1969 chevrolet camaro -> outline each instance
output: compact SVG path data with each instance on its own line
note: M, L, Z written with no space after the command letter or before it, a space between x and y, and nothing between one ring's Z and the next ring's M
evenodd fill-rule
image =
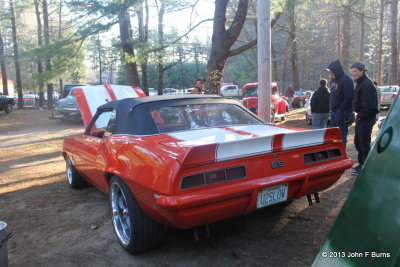
M82 187L89 183L108 194L113 225L117 236L123 248L129 252L135 254L154 248L161 242L163 225L185 229L204 225L280 203L288 202L294 199L319 192L330 187L340 178L344 171L352 166L352 161L347 157L339 129L305 130L266 124L236 101L212 95L176 95L172 96L140 97L111 101L100 106L82 136L64 138L63 154L66 161L68 182L72 188Z

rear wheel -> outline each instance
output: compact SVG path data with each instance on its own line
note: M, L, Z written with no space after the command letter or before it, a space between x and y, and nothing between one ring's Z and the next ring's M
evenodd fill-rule
M146 214L143 211L137 202L126 184L120 178L113 176L110 182L109 194L110 208L114 229L121 245L125 250L132 254L137 254L155 248L161 244L163 231L162 226L154 221Z
M73 165L69 156L67 156L66 161L66 170L67 180L69 184L70 187L75 189L80 188L87 187L89 184L82 178Z

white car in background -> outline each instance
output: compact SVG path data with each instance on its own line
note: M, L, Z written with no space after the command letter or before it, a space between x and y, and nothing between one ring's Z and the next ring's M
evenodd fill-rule
M226 85L220 88L220 94L225 97L241 97L242 93L240 88L236 85Z
M149 96L154 96L158 95L157 89L156 91L154 88L148 88L149 94Z
M381 99L380 106L383 107L390 107L393 103L399 92L399 86L395 85L396 86L379 86L378 89L380 89L381 93Z

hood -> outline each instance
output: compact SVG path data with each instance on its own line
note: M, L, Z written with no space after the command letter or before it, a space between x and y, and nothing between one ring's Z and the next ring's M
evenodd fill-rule
M344 72L342 65L339 60L336 60L329 64L329 65L326 70L329 71L333 72L336 78L336 80L338 80L343 76Z
M127 98L135 98L139 97L146 96L142 90L138 87L131 86L115 85L103 84L105 85L92 86L88 86L77 88L72 89L76 99L85 127L87 127L92 119L97 110L98 107L110 101L119 100Z

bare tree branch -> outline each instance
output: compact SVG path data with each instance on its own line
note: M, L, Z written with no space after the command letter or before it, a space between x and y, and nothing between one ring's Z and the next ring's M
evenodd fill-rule
M240 54L255 46L257 43L257 37L255 40L251 41L250 42L235 49L229 51L228 56L228 57L232 57ZM274 26L282 14L280 11L271 22L271 28Z

